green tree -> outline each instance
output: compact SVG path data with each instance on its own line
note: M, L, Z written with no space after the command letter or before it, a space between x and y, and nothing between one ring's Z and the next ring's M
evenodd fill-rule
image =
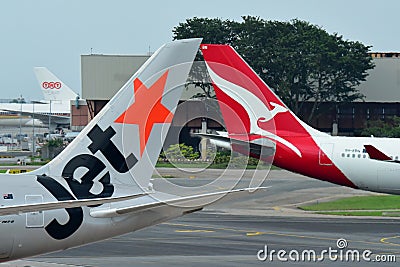
M359 42L345 40L338 34L330 34L320 27L297 19L287 22L272 21L264 20L258 17L244 16L242 22L218 19L200 18L195 17L180 24L173 29L173 39L181 39L195 37L203 37L203 43L220 43L232 45L253 68L262 79L268 83L289 107L297 114L301 108L301 104L311 100L314 104L307 120L311 121L318 110L320 103L327 101L342 103L362 99L363 95L356 90L356 86L366 79L368 70L373 68L372 58L367 54L371 46L366 46ZM202 77L197 86L208 88L210 82L206 76ZM196 78L193 74L191 83L195 83ZM201 55L196 58L201 60ZM207 85L200 85L207 82Z
M393 118L385 122L380 120L374 121L369 121L367 124L365 129L361 132L361 136L387 137L398 138L400 138L400 117L394 116Z
M62 139L60 138L53 138L55 139L51 139L44 145L47 145L49 147L60 147L64 145L64 143Z
M25 99L23 98L16 98L18 99L13 99L8 102L10 103L26 103Z
M199 18L195 17L191 19L187 19L184 23L181 23L173 29L173 40L199 37L203 37L203 43L231 44L232 40L236 39L236 35L233 31L238 23L228 20L223 20L216 18L211 19L209 18ZM186 86L187 87L193 85L202 89L204 94L198 94L193 97L202 97L215 98L215 95L210 78L207 72L202 55L198 53L196 60L191 69Z
M199 88L203 91L202 93L198 93L192 96L192 98L200 98L202 97L211 98L215 99L216 97L211 81L211 79L208 74L206 66L204 60L200 59L194 62L190 71L188 77L187 81L185 85L186 91L192 84L195 88ZM198 57L200 58L200 54Z
M232 44L232 41L237 39L234 30L239 23L233 21L227 20L222 20L218 18L201 18L195 17L184 22L173 28L173 39L199 38L203 38L203 43L228 44Z

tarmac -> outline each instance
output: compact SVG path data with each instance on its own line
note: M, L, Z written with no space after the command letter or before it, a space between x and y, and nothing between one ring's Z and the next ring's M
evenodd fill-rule
M256 173L258 177L254 178L255 171L246 171L243 176L239 170L230 170L226 173L219 170L209 170L201 173L194 169L181 172L171 169L158 169L153 176L178 177L165 179L153 178L154 189L185 195L208 190L212 188L219 190L259 183L268 188L264 191L233 201L219 203L210 206L201 211L132 233L100 242L64 251L2 264L4 266L51 266L55 267L74 266L120 266L285 266L379 266L399 266L392 260L400 261L400 243L399 230L400 220L396 218L363 218L320 215L300 210L298 206L309 203L315 203L348 196L374 194L366 192L338 186L281 170L261 170ZM367 259L336 257L325 253L321 255L322 251L330 249L340 251L345 255L346 251L371 252ZM291 251L301 252L315 250L315 257L303 259L288 256ZM274 249L274 255L261 260L256 255L264 256L266 246L268 254ZM286 251L286 260L277 256L279 250ZM376 262L382 259L392 262ZM263 175L268 179L259 179Z

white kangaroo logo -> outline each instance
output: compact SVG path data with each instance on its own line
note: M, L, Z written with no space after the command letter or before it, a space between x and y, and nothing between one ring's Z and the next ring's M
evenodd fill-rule
M266 137L277 141L283 144L289 148L294 152L300 157L302 156L298 148L291 143L284 139L270 132L263 129L258 126L257 122L265 122L269 121L275 117L278 113L288 112L288 109L274 102L270 102L270 105L274 107L271 111L267 108L265 104L256 96L246 89L228 81L217 75L207 64L207 68L211 78L216 85L226 94L241 105L246 111L249 117L250 121L250 134L259 134Z
M271 115L267 117L261 117L257 120L260 122L265 122L269 121L275 117L278 113L283 113L288 111L288 109L278 104L273 102L269 102L270 105L274 107L269 113Z

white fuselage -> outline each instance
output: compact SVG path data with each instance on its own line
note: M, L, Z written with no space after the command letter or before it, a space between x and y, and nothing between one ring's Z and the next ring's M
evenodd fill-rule
M65 209L59 209L39 212L25 213L16 215L0 216L0 241L0 262L9 261L15 259L37 255L44 253L61 250L105 239L133 231L165 221L182 215L184 209L176 207L164 206L148 211L145 210L140 212L127 215L110 218L95 218L89 214L93 210L112 207L116 205L133 205L154 202L156 198L148 196L144 196L139 198L126 201L122 203L115 203L105 204L99 207L82 207L83 217L80 223L79 216L69 216ZM7 188L3 189L3 196L0 200L0 204L5 206L31 203L56 201L53 195L48 192L37 180L36 175L1 175L1 179L3 183L7 183ZM67 237L60 239L56 239L50 235L46 229L53 220L57 221L61 227L68 231L67 227L77 221L81 224L78 229ZM12 199L6 199L5 195L12 196ZM121 192L124 190L117 190Z
M331 150L332 161L345 175L351 181L360 189L385 193L400 194L400 164L395 162L389 162L370 159L365 150L364 145L373 145L386 154L396 160L400 158L400 139L396 138L352 137L321 137L313 139L319 142L320 148L325 150L325 153L329 156ZM330 146L325 144L332 144L330 151Z
M48 114L55 115L61 115L65 116L70 114L70 101L60 101L57 100L46 103L21 103L23 104L15 103L0 103L0 110L9 111L16 113L21 113L19 112L28 113Z
M48 127L49 122L53 125L70 125L70 101L51 101L46 103L31 103L27 104L9 103L0 103L0 114L1 112L0 125L3 126L11 126L42 127ZM20 114L17 116L14 114Z
M34 119L30 117L23 116L19 116L17 117L13 116L7 117L8 116L4 116L0 118L0 126L17 127L21 126L22 127L46 127L46 126L42 121L38 119Z

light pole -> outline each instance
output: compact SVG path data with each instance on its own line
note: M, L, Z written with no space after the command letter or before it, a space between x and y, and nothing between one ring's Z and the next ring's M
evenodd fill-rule
M22 135L22 94L21 94L19 99L20 105L20 116L19 131L19 139L20 149L22 152L22 137L21 139Z
M33 101L32 105L33 109L32 113L33 123L32 141L32 157L36 156L35 155L35 141L36 143L35 134L35 111L34 107L35 103Z
M49 106L50 104L49 109L49 126L48 124L49 131L48 136L48 140L50 140L51 123L51 108L52 100L49 100Z

